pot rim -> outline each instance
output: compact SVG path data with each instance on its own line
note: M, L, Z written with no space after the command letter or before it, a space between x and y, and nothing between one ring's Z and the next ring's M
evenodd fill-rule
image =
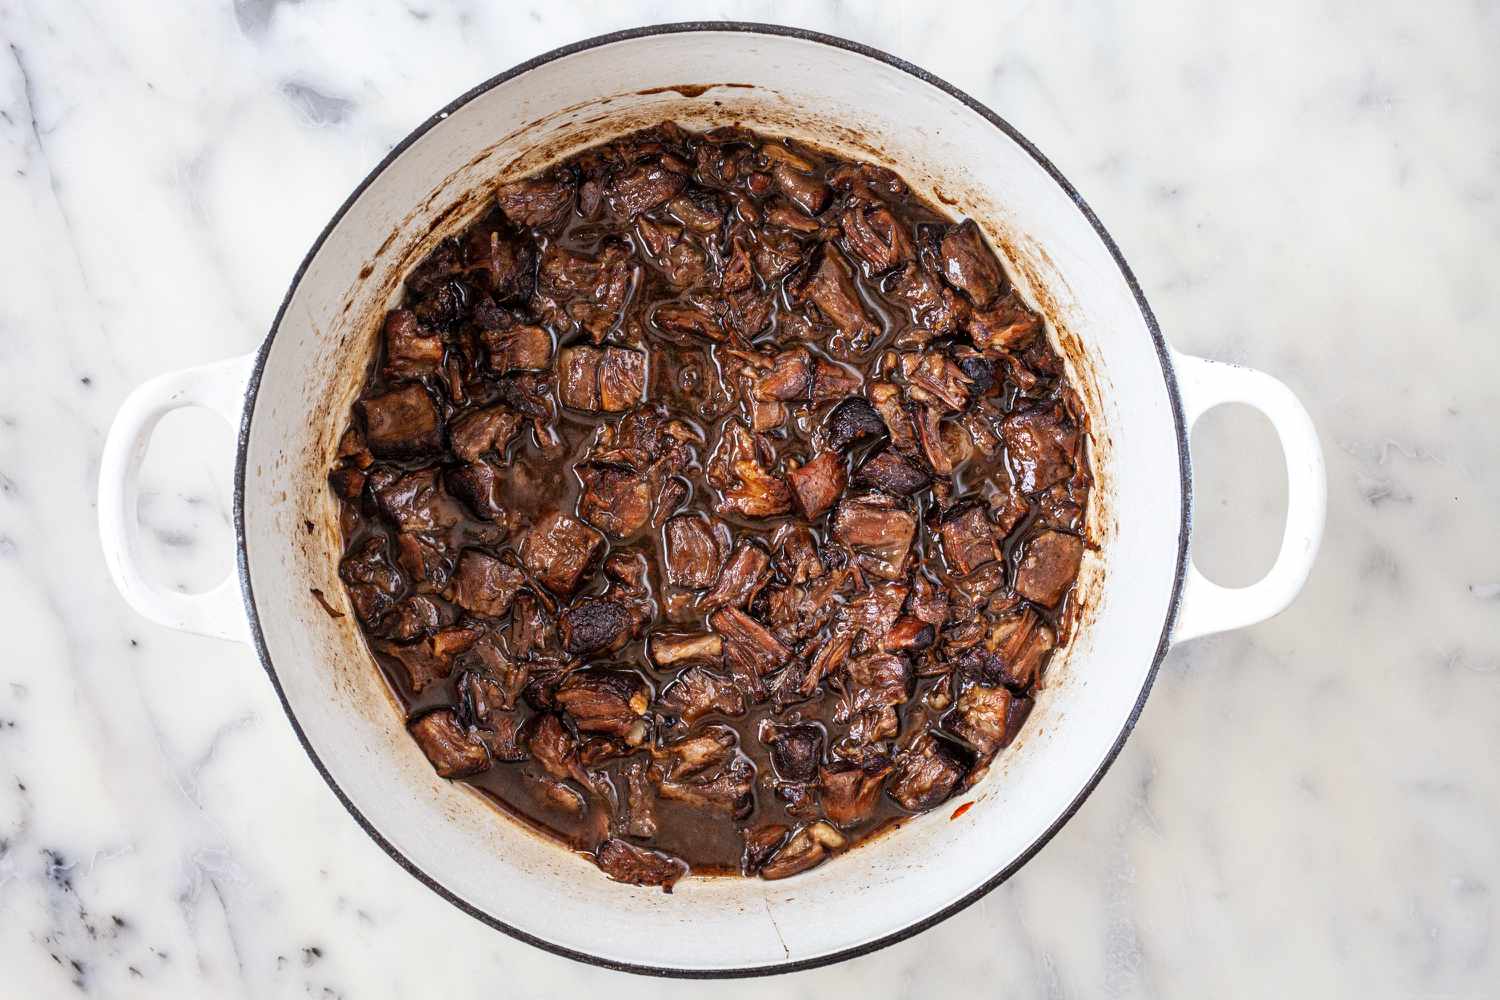
M1188 566L1193 504L1191 465L1183 407L1169 348L1137 280L1112 236L1070 181L1029 139L992 109L950 83L905 60L868 45L816 31L782 25L739 21L684 21L629 28L573 42L527 60L471 88L416 126L362 179L326 224L297 268L265 338L256 353L238 432L233 494L233 517L236 540L236 567L254 647L300 745L325 783L363 831L399 866L453 906L494 929L535 947L585 964L640 975L686 979L750 978L815 969L865 955L919 934L963 910L999 886L1033 858L1077 812L1116 759L1141 715L1170 644ZM1022 148L1062 189L1103 242L1132 293L1154 345L1172 413L1177 449L1182 502L1174 579L1160 638L1139 696L1109 752L1069 804L1021 854L966 895L938 911L872 940L819 957L755 966L708 969L678 968L613 960L554 943L498 919L462 899L418 867L382 835L339 786L309 742L285 694L265 642L249 573L244 507L249 435L265 365L290 301L327 238L361 195L408 147L473 99L524 73L558 59L621 41L692 32L722 32L766 35L815 42L882 62L942 91L974 111Z

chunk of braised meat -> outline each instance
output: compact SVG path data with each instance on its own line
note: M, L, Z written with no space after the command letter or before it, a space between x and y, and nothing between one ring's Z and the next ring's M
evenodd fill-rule
M381 395L363 399L356 404L364 421L366 445L376 457L400 459L416 457L441 449L443 442L442 422L431 398L421 385L413 383L399 387Z
M618 216L631 218L670 202L686 186L685 165L681 169L657 159L636 164L612 176L605 184L604 195L611 212Z
M709 725L700 733L687 736L655 751L651 773L658 797L735 818L743 818L752 806L753 765L739 752L737 736L733 729L720 725Z
M556 170L541 176L528 178L499 185L495 192L500 210L512 223L524 227L545 227L558 220L573 207L577 184L576 180L570 171Z
M442 592L455 566L455 560L450 550L442 540L419 533L402 533L395 536L398 552L397 561L415 589L426 592Z
M552 619L535 595L528 590L523 590L516 597L513 603L510 637L510 647L516 656L524 658L541 651L552 645L555 640L555 632Z
M640 621L632 611L615 600L588 598L566 609L559 615L558 625L563 647L567 653L577 656L600 652L618 652L632 637Z
M743 832L744 845L741 862L741 873L747 876L757 874L761 868L787 840L791 832L791 828L783 824L768 824L756 827L746 828Z
M402 532L439 532L455 526L462 518L462 512L452 498L446 496L439 479L440 469L426 468L404 474L380 484L375 484L373 489L375 505L380 512L396 524Z
M595 343L600 343L617 322L634 279L636 267L632 262L629 246L618 240L606 240L596 255L592 256L572 252L556 244L550 244L542 254L538 265L536 294L531 301L532 308L544 322L569 330L581 326Z
M908 396L914 401L926 404L941 412L958 412L967 406L974 391L975 382L952 358L936 352L904 353L900 356L900 369L906 381Z
M559 397L566 406L585 411L624 412L639 404L643 398L645 382L645 356L641 352L612 347L602 349L586 346L564 348L559 355Z
M954 468L953 461L946 448L942 433L942 425L939 413L932 407L925 405L916 405L913 409L913 421L921 454L931 471L937 476L945 478L951 476Z
M910 588L903 581L879 581L868 587L865 591L849 601L840 612L840 632L858 636L854 651L862 654L880 646L899 618Z
M920 573L913 575L912 586L905 609L906 613L920 620L938 627L943 626L949 619L949 601L947 591Z
M761 146L758 152L770 163L770 173L779 191L809 215L817 215L829 204L832 193L827 184L814 175L814 165L781 145L769 143Z
M859 764L841 761L819 769L818 776L820 802L827 818L837 826L847 829L868 821L876 810L885 781L893 767L887 759L878 756L865 763Z
M404 589L404 581L400 573L391 562L386 537L378 534L369 536L349 550L340 563L339 574L346 586L357 617L368 627L376 626L385 614L389 612Z
M477 462L487 451L502 455L520 427L523 417L502 405L491 407L471 411L450 426L450 446L455 455L467 462Z
M845 335L856 350L866 348L881 332L879 325L870 318L856 291L847 268L835 250L825 243L819 245L810 259L806 275L787 290L796 303L811 302L826 321Z
M917 447L916 428L898 387L888 382L874 382L869 386L868 393L871 403L886 426L891 440L891 447L904 453L914 452Z
M945 720L947 729L971 745L986 759L994 755L1004 744L1012 695L1006 687L972 684L960 694L951 713Z
M1042 330L1041 318L1029 309L1016 290L1012 289L986 309L976 310L968 317L965 329L975 346L991 357L1023 350L1036 342Z
M685 862L666 853L637 846L627 841L612 837L602 842L596 850L594 858L596 865L612 880L626 884L642 886L659 886L669 894L673 887L689 870Z
M691 288L704 284L708 276L708 261L702 250L694 243L685 238L683 228L656 222L644 216L637 219L637 228L643 246L651 261L658 266L669 283L679 289Z
M936 629L932 624L915 617L899 617L880 641L880 647L883 651L898 653L919 653L932 647L936 640Z
M604 541L597 531L571 516L554 511L544 515L529 530L521 542L520 553L524 567L551 591L560 595L570 595L577 587L585 570L593 561Z
M489 767L489 758L484 744L461 725L452 710L439 710L425 715L408 725L410 732L439 775L445 778L456 778L474 774Z
M887 436L888 432L885 423L870 402L858 397L850 397L833 408L825 420L824 429L829 449L840 452L846 452L852 448Z
M491 725L500 714L511 712L529 677L526 666L507 657L491 637L481 637L462 662L473 669L466 670L459 681L460 696L470 718L480 725Z
M383 639L372 639L370 644L375 651L399 663L412 692L419 694L430 686L444 680L451 675L453 666L452 657L439 656L434 650L432 638L428 637L410 641L393 642ZM412 604L425 602L403 602L404 608L411 608ZM399 626L392 630L399 635L401 631Z
M844 588L847 577L844 571L815 578L803 584L791 584L767 590L766 622L771 629L783 643L790 645L798 644L813 637L828 623L838 609L836 595Z
M983 644L989 656L987 676L992 682L997 680L1018 691L1030 690L1039 681L1041 672L1057 643L1057 634L1053 627L1032 609L1026 608L1017 614L999 618L992 624Z
M590 669L571 674L559 686L555 695L556 702L574 721L580 732L597 733L620 738L630 745L638 747L645 739L649 728L645 717L650 701L650 693L639 676L625 671Z
M822 760L823 732L818 726L806 723L787 726L774 726L766 740L776 775L785 782L808 782L815 779Z
M491 617L500 617L509 611L517 592L525 582L525 576L519 569L476 549L466 549L460 557L457 569L447 596L456 604L475 614Z
M849 740L857 745L895 737L900 727L896 706L903 704L909 699L913 676L910 664L901 656L882 653L870 653L851 660L845 665L843 677L844 692L835 707L833 718L835 722L849 724Z
M737 681L741 679L749 685L748 692L758 699L762 679L788 663L793 654L761 624L736 608L723 608L710 615L709 624L723 639L726 660L736 675Z
M722 342L727 336L716 317L693 305L668 303L658 307L652 315L653 322L664 331L688 338L700 338L707 341Z
M856 487L883 492L896 496L912 496L925 490L931 484L931 478L927 471L905 457L900 452L886 448L869 457L855 472L852 482Z
M873 494L860 497L847 497L840 502L833 516L832 533L835 539L850 549L856 562L868 572L887 579L901 578L916 532L916 518L895 499Z
M719 442L710 460L706 479L719 493L717 507L720 513L733 513L752 518L763 518L788 513L792 507L791 490L783 478L768 471L757 454L754 440L748 430L739 422L733 420L726 424Z
M586 521L617 540L628 538L643 528L650 520L652 505L652 483L649 474L631 468L605 463L589 463L576 468L584 489L579 502L579 514Z
M940 523L939 532L945 559L959 574L967 575L978 567L1002 557L997 541L999 534L995 525L986 517L985 506L972 503L950 511Z
M522 739L525 721L518 713L504 713L496 716L483 727L474 729L473 735L482 742L489 752L491 760L496 762L515 763L530 759L530 754Z
M1004 287L1005 279L997 259L986 243L977 225L971 218L948 229L941 239L938 250L938 257L943 278L956 288L964 292L975 306L982 308L990 304Z
M1011 414L1002 424L1002 436L1006 446L1008 463L1017 484L1025 494L1035 494L1065 480L1073 474L1073 459L1078 447L1078 430L1060 403L1038 406Z
M557 715L548 713L534 716L530 722L526 743L532 757L553 779L564 780L572 777L577 769L577 740L567 729Z
M847 473L844 459L839 453L830 451L820 453L805 464L789 473L788 478L796 505L802 516L809 520L817 519L837 502L847 483Z
M762 546L748 539L742 539L736 546L729 560L724 565L712 590L704 596L699 605L701 609L708 610L723 607L744 607L749 604L764 585L769 576L770 555Z
M802 243L790 233L772 228L765 228L757 231L756 240L751 255L755 270L768 285L778 281L797 267L803 259L806 251Z
M722 545L707 521L695 515L679 515L668 520L664 527L665 543L664 559L667 579L672 585L692 589L701 589L714 585L725 554Z
M539 326L521 324L502 329L485 329L480 331L480 339L485 347L489 367L497 373L504 374L520 371L544 371L551 366L553 347L552 336Z
M824 575L826 568L819 553L816 540L808 526L789 523L779 527L772 539L774 565L783 578L794 584L800 584Z
M1055 607L1069 590L1078 573L1085 544L1078 536L1047 530L1040 533L1027 542L1016 572L1015 591L1026 599L1048 607Z
M846 209L839 219L845 248L851 256L861 263L866 274L872 277L883 274L914 259L914 251L910 236L904 227L884 205L855 203Z
M385 373L387 378L412 377L435 374L442 365L445 349L440 335L423 327L413 312L407 309L396 309L387 315L384 325L385 359Z
M925 343L933 338L952 335L962 326L970 312L970 305L958 293L947 287L918 264L910 263L890 281L889 291L892 298L906 307L917 329L905 335L906 342Z
M846 845L847 839L829 823L818 821L802 828L792 835L770 860L764 863L759 871L761 877L768 880L776 880L804 872L820 864Z
M910 747L898 754L887 787L888 794L903 808L911 812L920 812L933 808L948 798L969 768L959 748L927 731L921 734Z
M679 673L675 679L664 689L658 702L664 710L679 717L685 724L692 725L705 716L715 713L733 717L743 715L748 707L744 694L732 681L702 666L690 666Z
M493 214L482 223L470 229L463 239L464 275L466 281L483 292L488 293L497 303L527 298L532 293L535 267L535 249L531 242L520 237L499 214Z

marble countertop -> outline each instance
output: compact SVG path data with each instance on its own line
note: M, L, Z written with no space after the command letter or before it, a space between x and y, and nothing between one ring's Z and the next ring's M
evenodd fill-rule
M688 996L705 988L608 974L513 942L459 913L397 868L353 823L309 765L249 648L167 632L133 615L107 580L92 505L103 432L125 393L152 374L247 351L260 342L300 257L346 193L408 130L459 92L512 64L567 41L634 24L712 16L797 23L867 42L931 69L991 105L1037 143L1081 189L1123 247L1173 345L1272 371L1302 395L1321 429L1329 465L1329 520L1322 556L1300 601L1271 623L1174 649L1125 753L1081 811L1015 879L940 927L869 957L775 981L780 991L1019 996L1489 996L1500 981L1500 362L1500 9L1493 4L1108 2L1095 5L686 3L494 5L309 3L128 4L0 1L0 204L7 234L0 248L0 602L0 995L133 997ZM147 460L140 511L152 570L190 590L212 583L231 565L228 428L182 412L165 422ZM1225 583L1246 583L1270 562L1284 489L1274 437L1259 417L1226 408L1199 428L1199 565ZM769 983L714 986L717 995L763 996Z

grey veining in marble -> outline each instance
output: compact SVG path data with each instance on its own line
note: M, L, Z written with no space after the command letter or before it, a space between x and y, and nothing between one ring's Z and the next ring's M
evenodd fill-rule
M1331 506L1323 555L1300 602L1272 623L1174 650L1128 748L1082 811L1022 873L971 909L915 939L852 963L765 983L720 984L716 993L1036 996L1490 996L1500 987L1500 263L1500 9L1492 2L932 4L778 3L532 4L156 3L0 0L0 635L0 995L137 997L690 996L705 988L615 976L541 953L470 921L401 871L348 819L304 758L253 654L237 646L170 633L134 617L108 584L94 532L93 498L102 433L125 392L151 374L247 351L261 339L301 255L355 182L422 117L480 80L554 45L631 24L709 16L792 22L866 41L929 68L990 104L1036 142L1082 190L1124 248L1170 340L1180 349L1268 369L1299 391L1325 434ZM155 573L189 589L209 585L229 566L229 430L199 413L165 423L147 463L140 514ZM1230 583L1249 581L1268 560L1284 484L1270 431L1243 412L1221 411L1200 427L1200 566Z

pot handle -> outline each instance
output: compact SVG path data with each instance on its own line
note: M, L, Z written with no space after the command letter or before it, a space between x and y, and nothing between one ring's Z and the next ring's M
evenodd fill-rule
M1280 439L1287 470L1287 510L1283 539L1276 560L1263 579L1244 587L1226 588L1210 581L1189 561L1172 642L1177 643L1197 637L1244 627L1270 618L1285 609L1301 590L1312 568L1324 528L1326 509L1326 472L1316 429L1306 409L1286 385L1263 372L1174 352L1173 359L1188 434L1205 413L1221 404L1239 402L1254 407L1268 418Z
M183 407L199 407L215 412L237 429L256 355L248 355L161 375L142 384L125 398L107 434L101 459L98 500L99 529L107 567L120 594L140 615L171 628L229 640L249 642L249 631L237 574L232 571L222 582L205 592L190 594L169 590L142 573L139 557L138 476L151 436L163 415Z

